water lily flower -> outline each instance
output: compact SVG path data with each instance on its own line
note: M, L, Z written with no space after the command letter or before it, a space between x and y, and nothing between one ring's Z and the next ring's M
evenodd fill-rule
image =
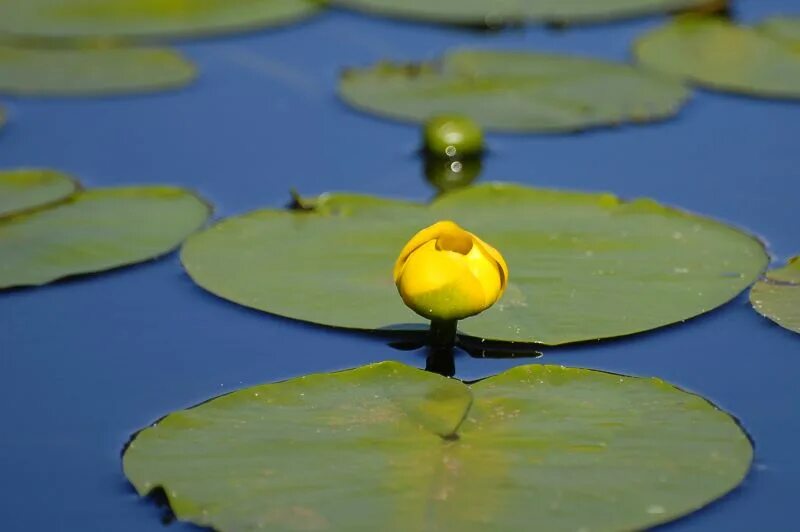
M475 315L492 306L502 296L508 281L508 268L501 254L491 246L451 221L440 221L420 231L406 244L396 262L394 269L394 279L399 292L406 305L418 314L435 322L449 322Z

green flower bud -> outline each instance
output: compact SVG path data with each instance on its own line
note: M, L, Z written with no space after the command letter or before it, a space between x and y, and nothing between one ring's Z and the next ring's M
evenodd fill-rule
M424 147L429 154L437 157L460 158L475 156L482 152L484 143L482 130L478 124L468 117L459 115L441 115L430 119L425 125L423 134L424 138Z

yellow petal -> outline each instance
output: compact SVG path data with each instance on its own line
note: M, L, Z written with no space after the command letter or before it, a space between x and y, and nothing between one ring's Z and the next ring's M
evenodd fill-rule
M472 274L481 285L484 293L485 301L484 303L487 308L496 302L503 292L502 281L503 277L500 268L495 260L481 249L481 246L476 243L472 248L471 252L466 256L468 266Z
M395 263L393 274L394 280L396 284L405 263L413 252L428 242L438 239L440 236L450 234L467 233L452 221L439 221L415 234L404 247Z
M473 235L476 245L494 261L499 269L499 273L501 278L500 283L500 292L497 297L498 300L507 286L509 273L508 268L503 256L493 247L482 240L478 236Z
M406 305L419 314L429 319L459 319L479 313L486 308L486 297L482 285L472 273L465 256L457 252L437 249L435 241L429 241L411 253L405 262L396 285Z
M479 313L494 304L501 296L507 284L508 272L507 265L498 251L473 234L466 231L451 221L440 221L420 231L406 244L396 262L393 273L395 282L405 303L416 312L431 319L458 319Z

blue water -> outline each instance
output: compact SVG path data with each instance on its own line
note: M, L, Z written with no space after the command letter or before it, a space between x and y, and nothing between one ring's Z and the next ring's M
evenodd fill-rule
M294 27L233 38L188 43L181 47L203 70L199 83L183 91L152 96L89 100L4 99L12 123L0 134L0 167L49 166L77 174L87 186L171 182L196 189L215 204L218 218L288 201L290 186L310 195L330 190L347 190L424 200L434 193L422 179L415 127L375 119L348 109L333 94L338 70L347 65L366 65L383 58L410 59L433 57L450 46L465 45L560 51L624 60L635 36L662 22L658 18L557 32L536 28L482 34L379 19L333 10ZM388 359L424 366L422 353L396 351L374 338L304 325L254 312L212 297L190 283L174 254L165 259L93 277L0 294L0 524L7 531L162 531L157 507L136 497L120 471L120 451L130 434L165 414L242 386ZM800 250L800 168L800 105L700 92L675 121L557 137L489 135L493 155L486 162L481 180L503 180L563 188L612 191L624 197L645 196L735 223L765 238L776 265ZM745 484L725 500L663 528L672 532L786 530L796 528L795 495L800 477L797 377L800 372L800 339L754 313L743 296L707 316L649 334L586 346L546 351L541 361L664 378L705 396L739 417L756 442L756 464ZM741 19L754 22L769 14L800 12L794 0L750 0L738 2ZM479 360L464 356L457 360L459 378L477 379L520 363L512 360ZM173 524L171 531L192 530L189 525Z

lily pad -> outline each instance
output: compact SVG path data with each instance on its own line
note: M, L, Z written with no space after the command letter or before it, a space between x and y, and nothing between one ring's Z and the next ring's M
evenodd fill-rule
M701 7L714 3L714 0L466 0L410 0L402 2L391 0L333 0L334 4L392 17L451 24L496 26L501 25L516 25L531 22L558 23L576 23L599 22L678 10Z
M756 96L780 98L800 98L800 50L790 42L771 36L769 32L735 25L721 19L691 16L681 18L640 38L635 45L634 51L639 63L646 67L682 78L709 88Z
M51 0L0 0L0 32L7 36L56 38L157 37L191 37L231 33L290 23L316 13L322 4L313 0Z
M52 170L25 169L21 170L0 171L0 217L16 214L31 209L52 204L67 198L76 192L80 187L79 183L67 175Z
M767 272L765 278L756 283L753 287L750 294L750 301L757 312L781 326L800 335L800 256L792 258L785 267Z
M267 209L228 219L189 239L182 250L182 262L193 280L208 291L239 304L284 316L326 325L356 329L419 328L428 326L402 303L392 280L392 267L399 252L413 234L437 220L451 219L498 249L504 256L511 272L504 297L491 309L459 323L461 334L493 340L535 342L552 345L625 335L679 322L708 311L728 301L755 281L769 262L762 244L754 237L716 221L660 205L649 198L624 203L612 195L560 191L503 184L486 184L446 193L429 205L365 196L335 194L318 197L311 212Z
M198 197L184 189L162 186L96 189L78 193L65 202L54 207L0 220L0 288L39 285L69 276L106 270L147 260L166 253L178 246L188 235L202 226L210 215L210 207Z
M789 44L796 45L800 45L800 17L770 17L756 26L757 30L772 38L784 41Z
M160 48L82 48L70 49L28 48L0 45L0 93L19 95L50 96L77 96L145 92L158 91L187 85L196 78L195 66L177 52Z
M250 530L537 530L560 531L595 530L642 530L701 508L737 486L750 468L753 447L735 421L705 400L657 379L629 377L581 369L536 365L519 367L470 386L391 361L337 373L315 375L245 389L170 415L136 435L122 457L125 473L141 496L162 487L177 518L224 532Z
M0 130L3 128L6 122L5 110L1 107L0 108Z
M408 64L383 62L371 67L345 70L340 79L339 94L349 104L361 110L390 118L422 123L436 114L465 114L487 129L521 132L567 132L631 122L645 122L667 118L677 113L688 96L687 90L679 83L625 64L576 57L525 52L462 50L446 53L439 61Z

